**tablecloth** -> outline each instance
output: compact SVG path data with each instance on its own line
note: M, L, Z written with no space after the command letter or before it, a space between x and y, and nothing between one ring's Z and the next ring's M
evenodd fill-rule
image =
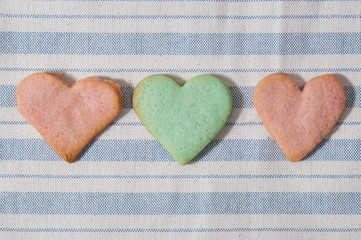
M361 233L361 60L361 33L361 1L343 0L289 0L191 0L187 1L109 0L1 0L0 13L0 239L292 239L361 239ZM17 111L15 94L17 85L24 77L35 72L54 72L71 83L90 75L112 80L121 86L125 101L121 113L84 151L76 162L69 164L56 155L37 132ZM153 74L165 74L182 83L198 74L211 74L218 77L228 85L233 97L233 111L226 125L212 142L188 165L180 166L146 130L133 111L131 100L133 89L143 78ZM347 98L345 111L332 131L303 161L293 163L287 161L277 144L265 129L254 108L252 101L253 90L258 81L274 72L286 72L301 86L311 78L328 73L336 74L344 86Z

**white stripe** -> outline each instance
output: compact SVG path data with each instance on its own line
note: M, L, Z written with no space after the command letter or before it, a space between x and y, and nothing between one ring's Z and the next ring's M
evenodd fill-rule
M227 122L234 123L232 122L241 123L246 123L255 122L260 123L261 121L255 109L256 108L242 108L244 109L234 108ZM134 110L130 109L124 108L119 115L112 121L116 124L129 123L142 124L139 119ZM21 122L26 121L19 113L16 107L0 107L0 121L17 121ZM344 111L339 120L339 122L343 123L354 122L360 122L361 108L356 108L352 109L348 108L344 110ZM359 125L356 125L355 128L359 128ZM241 126L235 126L236 128Z
M261 120L256 112L255 108L244 108L240 109L238 108L234 108L227 122L236 122L240 123L241 122L245 123L252 122L261 122ZM113 122L116 124L128 123L132 123L141 124L140 120L133 109L122 108L120 115L115 118ZM19 113L16 107L0 107L0 121L26 121ZM361 109L357 108L349 109L351 108L346 108L340 118L338 122L356 122L360 121Z
M299 179L295 178L289 179L270 179L266 178L244 179L145 179L52 179L40 179L32 178L28 179L20 178L15 180L10 178L0 178L0 191L9 192L7 191L24 192L122 192L131 193L136 189L137 192L296 192L357 192L361 187L361 183L360 179L326 179L309 179L311 178ZM62 184L58 184L61 180Z
M359 175L361 172L361 165L355 162L341 161L312 161L306 160L295 163L288 162L287 160L281 161L261 161L257 162L249 161L232 162L222 161L207 161L203 162L199 161L183 166L179 165L176 161L164 162L103 162L86 162L80 160L74 163L69 164L64 161L17 161L5 160L0 162L0 169L2 169L2 174L49 175L124 175L128 176L139 175L231 175L285 175L289 174L300 175ZM300 183L304 180L299 179ZM242 178L237 181L243 181Z
M154 140L153 136L148 132L144 126L118 126L109 126L98 135L95 139L108 139L131 140ZM245 126L224 126L215 139L266 139L271 137L263 125L247 125ZM7 138L22 139L33 138L40 139L41 137L39 133L30 125L0 125L0 138ZM324 138L329 139L360 139L360 125L341 125L333 128L331 132Z
M255 231L253 232L125 232L107 232L103 233L95 232L36 232L38 233L30 232L0 232L0 238L3 239L57 239L61 240L62 239L66 240L71 239L87 239L91 240L108 239L148 239L167 240L172 239L176 240L193 239L337 239L360 240L360 232L285 232ZM202 218L202 222L208 222L208 216ZM293 223L296 227L298 222L293 222L292 217L289 221ZM170 217L167 217L166 222L170 222ZM252 223L254 221L247 220L246 222ZM305 216L303 221L308 221ZM185 222L190 221L188 220L190 219L182 221ZM156 222L155 220L151 220L149 221Z
M2 214L3 218L7 220L2 222L2 227L35 228L88 228L111 229L117 228L121 229L134 228L143 228L170 229L187 228L191 229L200 228L350 228L350 222L357 223L361 221L361 216L357 215L265 215L267 214L251 215L218 215L214 214L206 215L175 215L139 216L129 215L125 216L119 215L90 215L20 215ZM360 227L355 224L355 228ZM168 233L160 233L167 235Z
M315 2L309 1L305 2L301 1L283 2L284 1L260 2L211 2L213 3L198 1L169 1L165 2L159 1L145 1L140 3L137 1L111 1L107 2L87 1L28 1L18 0L16 1L6 0L2 7L2 12L20 14L26 13L35 14L73 14L85 15L83 14L94 15L100 14L107 15L130 15L134 14L145 15L217 15L226 13L230 16L265 15L293 15L298 14L302 15L349 14L359 14L359 3L356 1L335 1Z
M215 32L220 33L260 33L267 32L272 33L287 32L291 33L318 32L358 32L360 28L359 24L359 18L323 19L318 19L318 25L313 24L315 19L268 19L234 20L206 19L111 19L56 19L52 18L48 19L36 18L31 19L25 18L6 18L4 21L3 31L36 32L84 32L95 33L99 32L106 33L122 33L137 32L160 33L168 32L175 33L211 33ZM287 28L282 25L287 20Z
M208 74L216 76L222 80L227 86L254 86L262 79L272 72L227 73L188 72L182 73L175 73L143 72L134 72L132 73L128 72L114 73L110 72L104 73L92 73L80 72L76 73L72 72L63 73L56 73L70 83L82 78L92 76L97 76L106 79L112 80L122 86L131 86L135 87L141 80L150 75L157 74L164 74L171 77L179 82L184 82L197 75L204 74ZM0 71L0 76L3 80L1 84L6 85L16 85L20 83L22 79L35 72ZM348 72L346 73L336 73L341 82L344 86L360 86L361 84L360 72ZM309 80L314 77L328 73L326 72L303 72L301 73L294 73L288 74L300 85L302 85ZM53 68L51 65L45 67ZM2 117L0 113L0 118Z
M194 72L174 73L166 71L169 69L197 69L201 70L206 69L223 69L281 69L342 69L359 68L359 55L341 55L336 57L329 55L300 55L284 56L281 63L278 56L167 56L127 56L123 55L115 56L60 55L21 55L2 54L3 59L2 68L32 68L37 69L41 68L60 69L116 69L120 70L125 69L163 69L167 72L162 73L169 75L180 81L184 81L198 74L205 74L205 72L198 73ZM122 85L135 85L145 77L152 74L160 74L157 72L106 72L102 73L92 72L88 73L84 72L63 72L57 74L72 82L78 79L94 75L112 79ZM218 76L228 85L233 86L254 86L261 79L269 74L269 72L230 73L216 72L211 74ZM8 85L17 84L24 78L33 72L0 71L0 76L2 80L2 84ZM361 85L360 72L345 72L337 74L344 85ZM301 84L318 75L326 74L328 72L303 72L301 73L292 73L291 76Z
M25 121L25 119L21 116L16 107L0 107L0 121Z

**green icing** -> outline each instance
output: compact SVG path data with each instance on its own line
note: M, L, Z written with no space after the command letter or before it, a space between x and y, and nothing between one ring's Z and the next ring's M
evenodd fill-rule
M192 78L182 86L172 79L163 75L155 75L147 77L136 86L133 97L133 107L139 117L147 129L154 137L180 164L184 165L190 161L215 137L225 124L232 110L232 98L228 87L219 79L213 76L207 75L200 75Z

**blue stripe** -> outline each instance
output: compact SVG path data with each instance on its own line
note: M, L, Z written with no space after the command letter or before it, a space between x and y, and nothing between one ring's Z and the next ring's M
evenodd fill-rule
M16 90L17 86L15 85L0 85L0 107L16 107Z
M92 214L101 215L174 215L223 214L321 214L325 215L334 214L361 214L361 193L353 192L344 193L340 192L233 192L178 193L98 193L88 192L82 193L74 192L0 192L0 214L51 214L88 215Z
M163 147L156 140L102 140L96 139L85 150L80 158L80 161L115 161L124 162L128 161L139 162L164 162L175 161ZM213 140L193 161L230 161L286 161L285 157L275 141L268 139L227 139L223 140ZM43 139L0 139L0 159L4 161L6 160L27 161L64 161L58 157ZM361 161L361 139L325 139L316 146L315 150L304 159L306 161Z
M328 232L340 232L344 233L357 232L361 232L361 228L162 228L122 228L124 229L116 228L103 228L105 229L97 228L0 228L0 232L79 232L102 233L124 233L143 232L145 233L150 232L165 233L180 232L184 233L205 232L319 232L323 233Z
M0 67L0 71L11 72L52 72L56 73L61 72L71 72L94 73L153 73L275 73L279 72L290 73L300 73L307 72L305 73L316 72L325 73L348 72L361 72L361 68L296 68L286 69L282 68L278 69L269 69L265 68L257 69L250 68L244 69L229 69L225 68L221 69L164 69L151 69L147 68L141 69L137 68L131 69L122 68L114 69L105 69L83 68L34 68L12 67Z
M346 14L338 15L334 14L330 15L255 15L243 16L235 15L237 16L221 15L77 15L79 14L73 15L40 14L17 14L1 13L0 17L5 18L28 18L51 19L206 19L229 20L259 20L288 19L359 19L361 15L350 15Z
M208 175L55 175L33 174L0 174L0 178L7 178L42 179L361 179L361 175L330 175L332 174L323 175L315 174L317 175L303 174L276 174L272 175L256 174L229 175L212 174Z
M237 87L234 86L230 88L233 100L233 108L254 108L252 98L254 87L249 86ZM16 85L0 85L0 107L16 107ZM346 108L361 108L361 86L345 86L346 102ZM121 90L124 96L124 101L123 108L132 108L132 95L134 90L134 86L122 86Z
M63 32L0 32L0 40L1 44L0 52L8 54L74 54L97 55L305 55L338 54L361 54L360 32L350 33L243 33L85 33Z

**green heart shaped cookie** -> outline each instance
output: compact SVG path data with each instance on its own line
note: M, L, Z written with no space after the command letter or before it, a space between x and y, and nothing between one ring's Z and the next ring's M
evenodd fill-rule
M213 76L207 75L201 75L194 77L188 81L182 86L172 79L163 75L154 75L146 78L139 83L134 90L133 99L133 107L136 113L147 129L154 137L180 164L184 165L194 158L219 132L227 121L232 109L232 98L228 87L219 79Z

